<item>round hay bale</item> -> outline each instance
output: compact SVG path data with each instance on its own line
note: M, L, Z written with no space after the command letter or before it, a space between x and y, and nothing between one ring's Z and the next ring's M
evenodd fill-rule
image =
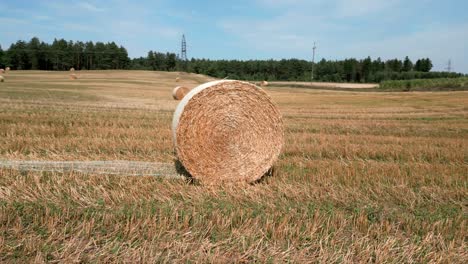
M264 81L261 82L261 86L268 86L268 82L264 80Z
M70 74L70 79L73 80L77 79L78 78L76 74Z
M75 70L72 66L70 69L71 72L74 72Z
M179 104L174 114L172 128L174 143L178 158L187 171L195 178L206 184L214 184L240 182L251 183L261 178L272 166L277 159L283 146L283 124L281 114L266 92L257 86L247 82L228 80L222 80L205 83L195 88L187 94Z
M4 80L5 80L3 76L0 76L0 82L4 82Z
M181 81L180 80L180 77L178 77L174 80L177 82Z
M177 86L177 87L173 89L173 91L172 95L175 100L181 100L189 93L191 89L183 86Z
M0 69L0 73L4 73L6 71L4 69Z
M6 67L5 70L5 71L9 72L7 71L10 71L10 67Z

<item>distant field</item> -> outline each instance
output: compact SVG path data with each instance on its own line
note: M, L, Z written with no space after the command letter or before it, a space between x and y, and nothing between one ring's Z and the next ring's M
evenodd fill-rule
M286 82L282 87L268 86L267 91L282 111L286 130L286 145L272 175L256 185L207 187L181 180L75 173L23 172L0 168L0 262L145 262L294 262L351 263L362 262L385 263L467 263L468 131L468 92L355 92L292 88ZM11 72L6 75L6 83L0 83L0 160L115 160L175 162L170 127L173 112L177 104L170 95L176 85L194 86L211 79L200 75L181 75L181 82L175 83L177 73L134 71L104 71L76 72L79 80L68 80L68 72Z
M411 91L426 90L442 91L459 90L468 90L468 77L460 77L458 78L447 78L425 79L399 80L389 81L385 81L380 84L380 88L383 90Z
M369 83L342 83L320 82L284 82L280 81L276 82L269 82L269 85L276 86L285 86L300 87L305 88L309 87L314 88L320 88L351 89L367 89L378 88L379 84Z

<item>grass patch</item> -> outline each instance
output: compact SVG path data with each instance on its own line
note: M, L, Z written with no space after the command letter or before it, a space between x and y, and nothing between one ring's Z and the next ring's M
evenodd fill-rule
M384 81L380 83L379 89L389 91L439 91L464 91L468 90L468 77L461 77L459 78L447 78L425 79L401 80L394 80Z

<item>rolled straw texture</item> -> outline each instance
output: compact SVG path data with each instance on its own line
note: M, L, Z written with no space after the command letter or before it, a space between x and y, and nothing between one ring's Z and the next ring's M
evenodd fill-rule
M72 67L73 68L70 68L71 73L72 72L76 70Z
M177 87L173 89L173 91L172 95L175 100L181 100L190 92L190 88L189 88L182 86L177 86Z
M216 184L234 182L253 182L261 178L272 166L279 156L283 143L283 122L279 111L270 98L261 88L246 82L226 80L204 83L190 91L179 104L174 114L172 127L174 143L178 158L188 172L195 178L206 184Z
M4 82L4 77L2 76L0 76L0 82Z
M6 71L4 69L0 69L0 73L4 73Z

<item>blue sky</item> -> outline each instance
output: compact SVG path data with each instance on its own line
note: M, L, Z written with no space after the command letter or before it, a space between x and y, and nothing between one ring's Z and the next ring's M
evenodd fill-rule
M430 57L433 61L435 70L442 70L450 59L455 70L468 73L468 1L412 0L297 0L178 1L162 0L144 1L111 0L103 1L88 0L64 1L48 1L0 0L0 45L5 49L12 43L20 39L27 40L34 36L50 43L55 37L70 40L114 41L126 47L131 57L145 56L148 50L179 52L181 35L186 34L189 58L238 59L300 58L311 60L313 42L317 41L317 59L363 58L369 55L374 58L379 56L385 59L394 58L403 58L408 55L412 58Z

